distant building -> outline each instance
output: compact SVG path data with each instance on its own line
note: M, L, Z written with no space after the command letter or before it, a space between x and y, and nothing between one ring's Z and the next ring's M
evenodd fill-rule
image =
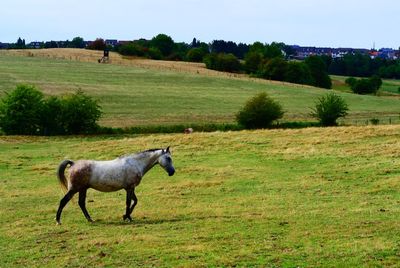
M357 53L368 55L372 58L377 57L379 53L375 55L372 51L373 50L354 48L340 48L318 47L303 47L296 45L291 46L291 48L295 51L295 55L294 58L297 59L302 60L310 56L315 55L321 56L323 55L330 56L333 58L341 58L345 56L347 54L353 54L353 55ZM393 58L391 57L395 55L391 52L387 52L385 49L384 55L388 55L388 58Z
M118 40L114 39L106 39L105 42L106 46L116 47L114 46L118 45Z
M44 46L44 42L43 42L33 41L35 42L30 42L27 46L28 48L32 48L37 49L42 48Z
M5 49L9 48L10 44L8 43L4 43L0 42L0 49Z

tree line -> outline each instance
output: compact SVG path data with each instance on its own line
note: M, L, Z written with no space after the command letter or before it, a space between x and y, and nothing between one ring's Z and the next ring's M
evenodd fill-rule
M210 43L202 42L194 38L192 43L176 42L169 36L165 34L159 34L150 40L144 39L124 42L120 42L113 46L107 46L104 39L99 38L88 44L80 37L76 37L69 41L49 41L42 44L43 48L67 47L72 48L83 48L99 50L108 49L127 56L134 56L160 60L171 60L195 62L204 62L207 68L223 71L234 72L244 72L254 76L262 78L316 86L326 88L332 87L328 75L337 75L357 77L369 77L375 75L383 78L400 79L400 59L394 60L379 58L372 58L366 54L357 53L353 54L349 53L340 58L333 58L327 55L309 57L302 61L287 60L296 53L292 46L281 43L274 42L267 44L256 42L250 45L231 41L215 40ZM8 48L26 48L25 40L20 38Z

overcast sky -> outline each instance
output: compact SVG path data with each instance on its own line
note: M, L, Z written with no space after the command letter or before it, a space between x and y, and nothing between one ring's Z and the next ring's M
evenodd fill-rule
M194 37L205 42L220 39L251 44L257 40L267 44L274 41L305 46L319 46L371 48L375 42L375 48L387 47L398 48L400 44L400 0L394 0L268 0L116 0L110 1L98 0L23 0L3 1L0 5L0 42L15 42L19 36L27 41L64 40L79 36L87 40L93 40L98 37L108 39L129 40L143 38L149 39L161 32L172 37L177 42L191 42Z

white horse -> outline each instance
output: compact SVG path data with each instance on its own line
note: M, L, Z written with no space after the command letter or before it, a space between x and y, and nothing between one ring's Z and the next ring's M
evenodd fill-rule
M80 160L74 162L70 160L65 160L58 166L58 178L63 187L67 189L66 195L61 199L56 216L57 224L61 224L60 220L62 211L65 206L75 194L79 192L79 199L78 203L84 215L89 222L93 222L86 208L85 204L87 189L92 188L104 192L116 191L121 189L125 189L127 193L126 200L126 212L123 216L123 220L133 221L130 216L138 201L134 191L136 186L138 186L143 176L153 167L158 163L171 177L175 172L171 157L169 147L166 149L153 149L130 155L120 157L116 159L108 161ZM70 165L70 174L68 180L63 173L68 165Z

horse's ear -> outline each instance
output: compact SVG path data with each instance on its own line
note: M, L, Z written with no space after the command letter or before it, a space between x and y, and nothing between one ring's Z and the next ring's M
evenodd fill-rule
M170 153L170 148L169 150L170 146L168 146L166 150L166 153Z

